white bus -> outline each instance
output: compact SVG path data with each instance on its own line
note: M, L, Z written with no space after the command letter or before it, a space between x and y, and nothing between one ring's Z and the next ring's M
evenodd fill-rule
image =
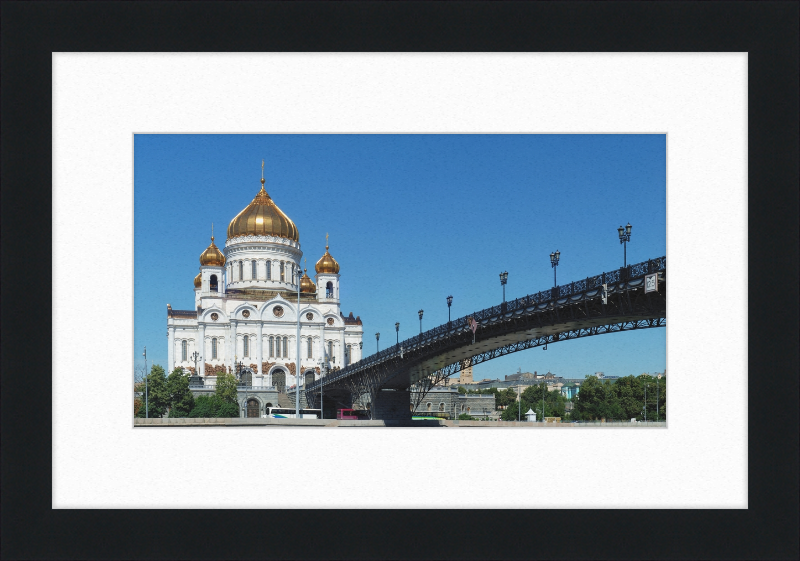
M295 408L286 408L270 407L268 409L268 413L262 416L264 418L296 418L295 412ZM302 408L300 411L300 418L307 419L317 419L321 418L321 409L308 409Z

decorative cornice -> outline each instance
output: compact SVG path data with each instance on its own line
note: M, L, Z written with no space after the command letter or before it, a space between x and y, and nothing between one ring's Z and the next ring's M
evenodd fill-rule
M241 245L251 243L272 243L278 245L288 246L300 250L300 243L286 238L274 236L258 236L248 235L246 236L239 236L228 239L225 244L226 248L236 245Z

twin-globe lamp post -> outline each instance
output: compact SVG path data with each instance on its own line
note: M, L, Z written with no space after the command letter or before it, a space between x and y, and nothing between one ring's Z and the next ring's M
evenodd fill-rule
M629 242L631 238L631 233L632 227L630 223L626 223L628 224L624 227L620 225L618 228L618 233L620 242L624 247L624 267L628 266L627 265L626 248L627 242Z
M420 323L420 337L422 334L422 321L424 310L420 309L418 312L419 319Z
M502 306L504 310L505 308L505 287L507 283L508 277L508 273L509 272L505 271L499 274L501 284L503 291L503 304Z
M555 252L550 254L551 267L553 268L554 272L554 287L557 287L557 282L556 269L559 263L560 257L560 251L558 250Z

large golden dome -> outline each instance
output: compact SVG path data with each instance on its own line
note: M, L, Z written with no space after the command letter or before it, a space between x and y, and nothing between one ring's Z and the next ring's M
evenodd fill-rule
M252 202L233 219L228 226L227 235L228 239L243 236L272 236L285 238L299 242L299 233L295 225L277 206L265 190L264 185L264 178L261 179L262 187Z
M198 273L196 277L194 279L194 287L196 288L200 288L202 283L201 278L201 273Z
M304 269L304 273L301 279L300 283L301 293L316 293L316 286L314 282L310 278L307 274L307 269Z
M324 273L333 274L338 274L340 268L338 263L331 255L328 250L330 246L326 245L326 252L316 264L315 269L318 274Z
M200 264L203 266L224 266L226 260L224 256L214 243L214 238L212 235L210 246L200 255Z

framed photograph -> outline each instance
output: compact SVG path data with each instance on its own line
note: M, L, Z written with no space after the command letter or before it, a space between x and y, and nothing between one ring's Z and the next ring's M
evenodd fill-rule
M3 4L3 229L2 556L8 558L792 558L798 557L797 247L774 243L775 237L798 239L798 9L795 3L568 3L38 3ZM672 268L667 355L671 376L670 425L666 430L528 431L474 431L442 439L437 432L404 429L269 433L246 428L205 431L135 430L131 424L131 365L142 354L134 337L135 249L134 134L226 134L230 132L268 134L633 134L662 134L667 136L666 252ZM223 195L186 199L152 227L167 230L163 251L183 236L194 238L195 214L233 202ZM589 521L562 540L490 539L495 536L525 536L555 518ZM548 192L534 211L550 216L569 213L570 201ZM467 236L455 199L450 208L454 236ZM774 294L786 294L788 314L774 314ZM713 280L725 300L698 295ZM777 378L781 392L762 391L765 374ZM350 219L376 227L380 213ZM429 273L448 278L465 273L450 267ZM48 375L37 378L30 364L46 365ZM502 224L492 224L498 244L504 244ZM492 189L493 199L509 198L503 189ZM197 523L178 529L182 516Z

